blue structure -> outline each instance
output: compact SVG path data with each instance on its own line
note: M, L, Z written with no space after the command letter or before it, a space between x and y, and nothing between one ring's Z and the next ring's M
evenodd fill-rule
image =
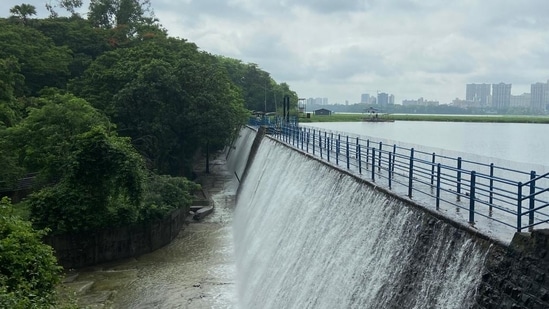
M458 213L467 214L469 224L474 226L481 217L518 231L549 227L549 173L540 175L535 171L520 171L488 163L470 161L461 157L454 158L425 152L412 148L405 148L355 136L344 135L326 131L300 127L297 122L292 123L276 122L274 124L266 123L267 126L275 126L274 137L290 146L327 162L346 169L350 172L390 190L398 195L411 199L433 203L436 210L452 208Z

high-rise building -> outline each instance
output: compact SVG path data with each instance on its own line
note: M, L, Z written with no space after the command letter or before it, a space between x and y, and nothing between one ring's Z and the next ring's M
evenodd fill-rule
M531 95L530 108L532 112L539 113L544 113L547 107L549 99L548 91L549 91L549 83L539 83L531 84Z
M382 92L377 94L377 104L380 105L388 105L389 103L389 95L386 93Z
M492 107L497 110L504 111L510 108L511 95L511 90L512 84L498 83L500 84L492 84Z
M531 94L529 93L524 93L520 95L513 95L511 96L510 107L514 108L527 109L531 104Z
M473 102L472 106L480 107L484 107L488 105L488 99L491 94L491 85L483 83L484 84L466 84L466 100L472 102Z
M369 103L370 95L366 93L365 94L361 94L361 99L360 103Z

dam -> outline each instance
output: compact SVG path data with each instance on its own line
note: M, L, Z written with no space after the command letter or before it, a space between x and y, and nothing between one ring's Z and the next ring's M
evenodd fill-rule
M393 184L394 192L382 187L389 179L381 177L377 150L374 173L376 181L365 180L346 168L348 163L327 149L329 135L322 134L322 147L315 146L316 157L312 155L312 145L308 154L302 140L269 135L261 128L244 127L231 147L213 161L212 174L222 167L223 189L212 197L216 210L201 223L189 223L172 243L156 251L119 264L98 266L80 278L90 281L102 277L109 278L92 289L116 287L107 299L105 308L433 308L549 308L549 232L543 228L511 233L511 238L503 240L481 233L480 229L467 223L469 201L464 191L462 203L468 206L452 212L465 215L454 219L443 214L443 205L436 211L435 202L421 206L420 199L407 197L407 186ZM361 166L367 176L371 177L372 167ZM338 146L346 156L346 143ZM475 218L477 225L485 222ZM455 191L448 191L455 199ZM215 174L211 180L217 182Z
M530 233L518 233L510 244L487 237L466 226L454 222L378 188L338 168L291 148L292 140L279 140L266 137L253 145L248 135L247 143L236 145L252 151L246 168L235 172L242 181L237 200L233 223L237 277L238 308L544 308L549 305L545 275L548 271L547 242L545 229Z

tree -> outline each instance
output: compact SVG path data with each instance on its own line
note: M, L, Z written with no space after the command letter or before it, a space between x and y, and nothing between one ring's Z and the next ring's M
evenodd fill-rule
M16 83L14 90L16 97L25 96L36 96L41 89L45 87L51 87L64 88L66 84L69 74L68 67L72 59L71 51L66 46L57 46L48 38L38 31L29 27L23 27L7 24L2 26L2 31L0 31L0 59L12 57L16 59L20 68L20 74L24 76L24 84Z
M133 36L137 31L140 25L151 25L157 22L153 15L150 3L150 0L91 0L89 5L88 20L95 26L100 28L117 30L114 34L113 39L119 40L123 40Z
M46 183L62 178L66 172L66 168L74 144L78 135L85 133L94 127L101 126L107 129L113 128L106 117L83 100L69 94L51 94L53 95L40 98L38 104L43 107L31 109L28 116L17 125L0 132L0 151L13 154L17 158L18 166L22 167L28 172L39 172L40 178Z
M175 39L166 39L159 37L151 40L144 41L129 48L119 49L106 53L97 59L81 77L72 83L70 89L85 98L98 108L106 112L116 124L121 135L131 137L134 145L146 159L150 167L160 173L180 176L189 174L193 156L207 142L217 147L229 141L236 128L245 122L246 116L238 90L229 80L223 68L217 65L213 56L197 51L196 45Z
M45 235L45 231L34 231L29 222L22 220L14 215L10 200L4 197L0 202L0 308L53 308L56 304L55 286L60 282L61 274L61 269L57 264L52 248L44 244L41 239Z
M81 0L58 0L59 4L60 7L65 9L69 12L70 12L72 16L77 16L76 9L81 7L83 3L83 1Z
M33 223L40 228L50 228L54 234L83 232L102 228L132 224L139 220L142 208L143 187L145 174L141 157L132 147L129 139L120 137L107 132L103 127L94 127L89 131L77 136L68 158L64 177L57 183L32 194L28 200L31 210Z
M36 10L35 6L28 4L20 4L22 5L17 5L10 9L10 13L11 13L13 17L22 19L23 24L26 25L28 21L28 17L34 15L36 15Z
M21 109L18 104L15 94L15 88L21 88L24 83L24 78L20 73L20 65L15 57L11 56L4 59L0 59L0 128L14 126L21 118Z
M72 54L71 60L68 66L71 78L80 76L91 63L96 58L105 52L112 49L108 43L108 39L110 34L108 30L94 28L89 21L78 16L73 16L69 18L64 17L44 19L38 20L32 24L32 27L38 30L53 41L56 46L65 46L69 48Z

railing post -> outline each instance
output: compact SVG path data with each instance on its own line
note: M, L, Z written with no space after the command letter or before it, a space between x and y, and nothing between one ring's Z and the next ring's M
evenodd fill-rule
M327 132L325 130L324 135L325 148L328 152L329 150L329 144L327 136Z
M394 173L395 165L395 160L397 147L396 144L393 144L393 155L392 164L392 168L390 176L393 177Z
M392 189L391 170L392 172L392 152L389 152L388 155L389 155L388 162L389 163L388 168L388 183L389 189Z
M319 131L319 142L318 147L319 145L320 158L323 158L322 145L322 136Z
M305 129L303 129L301 133L301 150L304 150L304 146L305 134Z
M306 137L306 151L308 154L309 149L310 135L310 129L308 129Z
M347 165L347 169L350 169L350 162L349 158L350 154L349 145L349 136L346 136L346 153Z
M440 204L440 200L441 182L441 165L439 162L437 165L437 172L436 191L436 210L439 210Z
M457 180L456 184L457 186L456 190L457 194L457 200L458 202L462 199L460 199L461 195L461 173L462 163L462 159L463 158L459 157L457 159Z
M522 214L522 186L523 186L522 182L519 182L518 184L517 203L517 232L521 232L522 228L522 222L521 224Z
M382 142L379 142L379 146L378 161L378 171L379 173L381 169L382 159L381 161L382 149Z
M372 162L371 177L372 181L376 182L375 181L375 148L372 148Z
M339 165L339 160L340 144L340 140L338 140L340 139L336 140L336 165Z
M330 151L333 151L334 135L333 131L332 133L331 131L330 146Z
M361 148L360 144L357 144L358 154L358 162L359 170L359 174L362 174L361 157Z
M315 133L316 135L315 130L316 129L313 129L313 133L312 148L312 152L314 156L315 154L315 146L316 140Z
M492 162L490 165L490 171L489 190L489 213L490 217L492 215L493 205L493 194L494 176L494 165Z
M366 166L368 167L369 160L370 144L369 146L370 142L369 138L366 142L366 150L367 148L366 157Z
M435 164L436 156L434 152L432 153L431 170L431 186L435 185L434 184L434 178L435 168Z
M413 177L414 159L414 148L411 148L410 157L409 167L408 186L408 197L412 198L412 191Z
M356 137L355 150L355 159L358 158L358 151L359 141L359 137Z
M326 154L327 156L327 161L330 162L330 155L331 149L329 149L330 147L329 145L331 145L331 141L328 137L328 140L325 140L326 145L328 145L328 147Z
M476 180L476 173L477 172L473 171L471 172L469 199L469 223L473 225L474 225L475 205L475 200Z
M530 184L529 189L530 187L529 194L529 231L530 233L533 229L534 220L535 210L534 212L535 204L535 184L536 172L531 170L530 175Z

